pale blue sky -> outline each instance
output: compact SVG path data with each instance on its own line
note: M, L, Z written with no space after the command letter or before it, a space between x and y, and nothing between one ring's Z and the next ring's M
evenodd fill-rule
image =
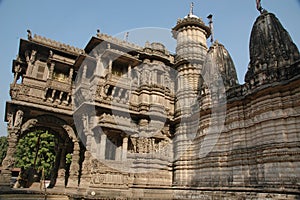
M81 48L84 48L91 36L95 34L98 28L104 33L112 35L117 35L128 30L137 29L135 28L154 27L163 28L166 33L176 24L177 19L185 16L189 11L189 5L192 0L153 0L149 1L135 0L109 0L105 1L95 0L55 0L47 1L29 0L25 1L9 0L0 0L0 25L1 29L0 36L0 87L1 91L0 100L0 135L6 135L6 125L4 122L5 102L10 99L9 94L9 85L12 81L11 65L18 52L20 38L27 38L26 30L30 29L33 33ZM194 14L202 18L207 24L206 16L211 13L214 15L214 20L215 38L225 45L234 60L240 82L243 82L249 60L248 54L249 38L252 26L256 18L260 14L256 11L255 0L194 0ZM299 49L300 41L300 28L299 24L300 16L300 0L262 0L262 6L277 16L283 25L289 32ZM129 34L129 41L134 41L134 34ZM163 43L168 39L156 39ZM150 42L154 42L151 36ZM173 46L167 44L170 48Z

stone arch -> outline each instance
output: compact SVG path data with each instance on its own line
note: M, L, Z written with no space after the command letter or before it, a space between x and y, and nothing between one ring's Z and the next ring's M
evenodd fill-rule
M57 186L58 187L65 187L68 181L68 186L73 187L77 186L76 181L78 182L80 164L79 166L80 154L80 146L79 141L73 128L64 120L56 116L45 114L43 115L39 115L29 119L20 125L20 127L17 133L17 138L16 143L18 143L18 140L25 135L30 131L36 129L44 129L48 130L58 138L56 157L54 167L52 172L53 176L50 183L51 187ZM72 160L70 168L70 171L66 171L66 156L70 152L72 155ZM66 174L69 174L70 181L65 180Z

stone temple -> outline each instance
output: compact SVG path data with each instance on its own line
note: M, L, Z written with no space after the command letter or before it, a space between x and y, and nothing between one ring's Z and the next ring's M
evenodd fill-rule
M191 12L186 17L178 20L172 31L173 37L177 40L176 53L172 54L160 43L147 43L141 46L98 32L90 40L83 50L35 34L34 37L28 29L28 39L21 39L17 58L13 62L14 81L10 86L11 100L6 103L5 120L7 124L9 146L2 167L0 178L0 199L19 199L30 199L44 194L44 190L34 188L20 189L10 189L11 170L15 162L14 156L19 139L34 129L46 129L58 138L53 177L47 192L47 199L300 199L300 56L297 47L275 15L264 10L257 18L252 29L249 48L250 52L250 60L244 83L240 84L237 79L236 70L229 53L223 45L216 41L208 48L207 41L211 34L211 28ZM72 153L72 160L69 171L65 169L67 153Z

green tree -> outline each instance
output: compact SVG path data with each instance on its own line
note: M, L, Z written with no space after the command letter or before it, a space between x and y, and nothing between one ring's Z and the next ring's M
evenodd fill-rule
M2 162L6 155L8 145L7 138L8 137L2 136L0 138L0 164L1 166Z
M36 130L38 131L31 132L27 134L19 140L17 147L16 156L16 167L22 167L25 169L32 167L39 171L44 170L46 178L50 178L51 169L54 165L55 159L55 147L56 139L54 135L50 134L46 131Z

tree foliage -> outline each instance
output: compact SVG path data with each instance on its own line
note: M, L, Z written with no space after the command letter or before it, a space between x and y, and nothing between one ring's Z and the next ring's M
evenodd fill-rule
M36 130L38 131L31 132L19 140L17 147L16 156L16 167L23 167L24 169L28 169L32 167L39 171L44 169L46 178L50 178L51 169L54 165L55 159L55 146L56 140L54 135L50 134L46 131Z
M6 155L8 145L7 138L8 137L2 136L0 138L0 166L2 162Z

